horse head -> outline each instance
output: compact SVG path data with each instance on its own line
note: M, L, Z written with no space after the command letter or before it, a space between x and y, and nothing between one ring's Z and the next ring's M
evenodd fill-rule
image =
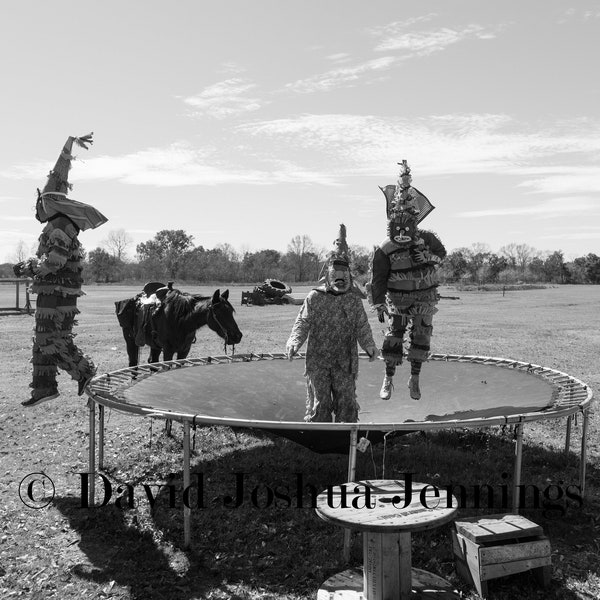
M225 290L222 295L217 288L212 297L207 319L207 323L209 327L225 340L225 344L234 345L239 343L242 338L242 334L238 327L233 315L235 311L228 299L229 295L229 290Z

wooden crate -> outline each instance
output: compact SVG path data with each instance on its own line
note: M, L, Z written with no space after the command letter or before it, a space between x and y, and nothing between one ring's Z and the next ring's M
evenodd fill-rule
M454 555L458 574L465 580L473 584L481 598L487 595L487 580L531 570L543 587L549 586L551 576L551 545L540 526L519 515L513 514L500 514L457 520L452 534Z

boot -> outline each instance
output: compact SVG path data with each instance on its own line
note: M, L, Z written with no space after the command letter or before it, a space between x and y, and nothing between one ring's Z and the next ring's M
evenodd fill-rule
M410 397L415 400L419 400L421 398L421 394L419 384L419 375L411 375L407 385L409 389Z
M382 400L388 400L391 398L391 394L393 389L393 380L391 376L384 375L384 377L382 386L379 395Z
M39 394L32 393L31 399L21 402L21 405L25 407L31 407L36 406L45 402L59 397L59 392L55 389Z

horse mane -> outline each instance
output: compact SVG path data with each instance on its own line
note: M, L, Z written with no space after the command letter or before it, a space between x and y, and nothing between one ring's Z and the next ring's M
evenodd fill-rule
M164 300L165 307L168 305L170 309L170 313L173 319L184 325L193 318L193 315L200 310L207 307L208 301L210 301L211 297L195 295L177 290L173 290L172 292L168 293Z

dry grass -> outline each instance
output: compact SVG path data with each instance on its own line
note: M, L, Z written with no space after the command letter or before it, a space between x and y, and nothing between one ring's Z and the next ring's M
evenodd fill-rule
M120 509L111 501L105 508L81 509L80 474L87 469L88 426L86 405L76 395L76 383L60 378L61 398L37 409L23 410L19 403L28 396L31 316L0 316L0 329L3 348L0 400L0 598L98 598L191 600L197 598L314 598L320 583L341 568L341 531L319 520L312 509L281 505L260 509L248 503L237 509L223 507L223 496L232 492L234 473L245 472L247 487L294 487L296 472L317 489L346 480L345 456L315 454L289 441L256 432L207 427L196 429L192 469L204 475L206 508L193 512L193 542L190 551L182 551L182 510L168 508L168 493L164 487L153 510L143 497L135 509ZM600 286L566 287L506 293L442 290L461 299L441 301L435 324L434 350L440 352L503 356L562 370L597 388L600 381L598 319ZM600 487L598 419L594 414L590 426L586 501L583 506L570 505L564 515L533 510L526 515L543 525L553 547L553 576L551 589L542 591L528 573L490 582L490 598L498 600L540 598L596 598L600 596L599 531ZM380 476L385 461L386 475L396 477L410 470L418 479L436 482L494 482L500 473L512 470L514 445L510 432L495 428L479 431L458 430L390 437L385 447L358 456L358 477ZM181 430L175 426L173 438L165 437L161 423L112 412L107 415L106 475L113 485L178 482L181 477ZM125 350L112 302L135 294L136 288L90 286L82 302L77 343L96 360L103 372L126 366ZM572 454L564 456L564 421L550 421L526 427L523 481L543 488L552 482L576 483L581 420L573 431ZM239 352L282 352L298 306L239 307L240 292L252 286L236 286L230 289L244 339ZM450 579L468 599L477 597L455 574L448 526L430 533L413 535L413 563ZM19 498L18 485L27 474L42 471L52 478L57 491L53 504L39 511L26 507ZM201 330L191 356L222 355L222 346L213 333ZM350 562L357 565L362 561L360 542L355 538ZM211 293L215 288L189 288L190 292ZM382 327L372 316L373 331L378 337ZM302 298L309 288L297 288L293 294Z

